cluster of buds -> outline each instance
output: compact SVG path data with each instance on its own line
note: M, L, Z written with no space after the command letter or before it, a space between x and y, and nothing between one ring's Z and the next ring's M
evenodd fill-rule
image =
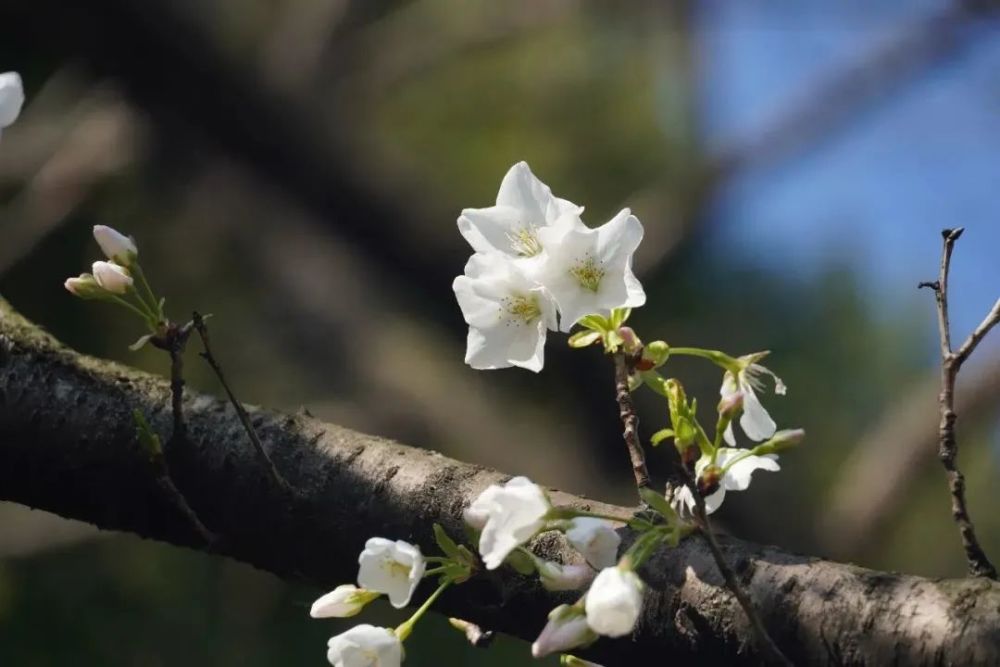
M149 332L130 347L135 350L151 340L161 338L166 334L169 324L163 310L164 300L156 298L146 279L139 261L138 247L133 239L108 226L98 225L93 228L93 236L107 259L94 261L90 272L66 279L63 285L71 294L85 300L101 300L116 304L142 319Z

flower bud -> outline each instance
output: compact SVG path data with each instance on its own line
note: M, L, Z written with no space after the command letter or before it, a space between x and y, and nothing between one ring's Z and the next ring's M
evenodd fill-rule
M128 267L138 254L138 249L133 240L110 227L102 225L98 225L93 227L93 236L108 259L116 261Z
M787 429L776 432L771 439L755 448L755 453L762 454L774 453L782 450L791 448L801 444L805 436L805 429Z
M722 477L722 471L718 466L710 465L704 469L697 481L697 487L699 492L702 497L709 496L719 489L720 481Z
M587 623L592 630L601 635L612 637L621 637L632 632L642 610L643 598L643 583L632 570L617 566L604 569L599 573L587 594L585 604Z
M643 348L642 359L651 364L651 368L657 368L663 365L669 357L670 353L670 346L664 341L658 340L650 343Z
M537 565L538 571L543 587L550 591L566 591L579 590L588 585L597 573L587 564L561 564L549 561L538 560Z
M609 521L591 517L576 517L571 520L565 532L566 538L571 544L586 560L592 567L599 570L612 565L616 562L621 539Z
M350 584L344 584L316 600L311 607L310 616L314 618L349 617L356 615L370 602L378 598L380 594L376 592L358 588Z
M627 326L623 326L618 329L618 333L622 341L623 348L626 353L632 355L638 353L642 348L642 342L632 328Z
M465 634L466 638L471 645L478 648L485 648L491 643L495 636L494 632L490 630L483 630L480 626L460 618L450 617L448 620L451 626Z
M548 622L532 646L532 655L536 658L540 658L556 652L574 648L588 644L596 640L597 636L589 627L586 615L583 609L576 605L564 605L557 607L548 615Z
M720 400L718 407L718 412L721 417L730 420L734 419L742 412L743 408L744 395L742 391L736 391L726 395Z
M93 275L85 273L77 277L68 278L64 283L64 287L75 296L84 299L96 299L105 296L105 292L98 284Z
M93 264L92 269L94 278L98 285L106 291L115 294L125 294L132 285L133 280L126 269L114 263L102 261L98 261Z

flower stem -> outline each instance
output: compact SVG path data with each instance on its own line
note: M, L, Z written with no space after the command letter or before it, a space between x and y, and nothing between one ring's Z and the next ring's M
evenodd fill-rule
M414 626L427 611L447 587L453 583L450 579L440 585L414 613L410 618L395 629L395 634L401 641L405 641L412 631Z
M140 308L119 296L109 293L107 298L113 302L130 310L138 316L149 326L151 326L151 313L145 310L146 305L143 301L143 309Z
M628 451L631 462L637 490L650 486L650 480L645 461L644 452L638 436L638 419L629 388L629 368L625 353L620 351L614 354L615 383L616 397L620 411L620 416L623 426L623 438Z
M143 271L139 262L135 261L133 265L134 269L146 298L149 298L149 304L153 310L158 321L164 320L164 315ZM140 299L143 299L143 294L139 293Z

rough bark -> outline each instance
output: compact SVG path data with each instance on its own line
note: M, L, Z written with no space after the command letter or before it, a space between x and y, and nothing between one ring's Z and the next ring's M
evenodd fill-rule
M459 535L461 508L488 484L506 479L506 475L309 418L253 408L249 411L267 453L298 493L290 496L275 483L251 446L231 405L214 397L189 394L185 401L189 438L168 443L167 457L175 481L210 529L221 538L212 549L289 579L311 582L320 590L355 578L357 552L372 533L412 540L433 551L432 523L437 521ZM70 351L15 312L0 298L0 497L112 529L191 548L203 548L201 539L158 488L155 475L136 439L130 410L140 408L160 434L171 432L170 389L166 380ZM777 643L796 664L1000 664L1000 583L983 580L936 580L868 570L725 537L721 544ZM633 638L598 641L591 654L605 665L712 663L754 664L753 639L740 607L725 587L702 540L691 539L652 558L644 574L650 589L643 618ZM483 575L443 596L440 610L529 640L538 633L549 610L568 596L546 593L528 579L503 570ZM629 510L553 491L554 501L627 517ZM535 547L550 557L568 555L560 540L546 536Z

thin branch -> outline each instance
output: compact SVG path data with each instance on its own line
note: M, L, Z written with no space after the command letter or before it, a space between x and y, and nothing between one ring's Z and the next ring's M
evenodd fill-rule
M942 230L943 246L939 278L935 283L920 283L919 287L933 288L936 297L942 361L940 403L939 444L938 455L947 473L951 498L952 517L958 526L966 556L969 571L973 576L997 579L997 570L987 557L976 536L973 522L969 514L965 493L965 479L957 465L958 447L955 428L957 415L954 409L954 388L960 366L1000 317L1000 300L988 316L963 344L958 353L952 353L948 312L948 290L947 285L951 256L954 244L963 232L963 228Z
M970 335L954 355L953 364L956 373L982 340L992 328L1000 322L1000 299L998 299L991 310L980 324Z
M219 380L238 416L242 425L261 460L265 463L273 480L283 489L289 493L294 493L294 490L281 474L266 451L245 409L237 398L226 380L221 367L212 353L208 330L203 317L200 313L194 312L192 318L193 326L200 336L203 346L203 351L199 354L210 366Z
M170 475L164 459L161 455L153 462L157 483L161 489L171 500L175 506L193 527L207 546L212 547L218 543L218 537L208 529L191 506L183 494L178 488Z
M695 505L694 517L700 533L708 546L717 567L724 579L727 586L736 598L750 623L763 658L769 664L790 666L794 664L784 654L770 636L752 601L740 582L735 572L726 560L713 531L706 509L704 498L698 488L694 478L687 469L679 465L684 482L694 499Z
M634 407L628 382L629 372L628 362L624 352L620 351L614 354L616 398L620 409L620 417L624 428L623 437L630 459L637 489L641 489L649 486L650 482L649 476L645 461L644 452L638 436L638 417Z

